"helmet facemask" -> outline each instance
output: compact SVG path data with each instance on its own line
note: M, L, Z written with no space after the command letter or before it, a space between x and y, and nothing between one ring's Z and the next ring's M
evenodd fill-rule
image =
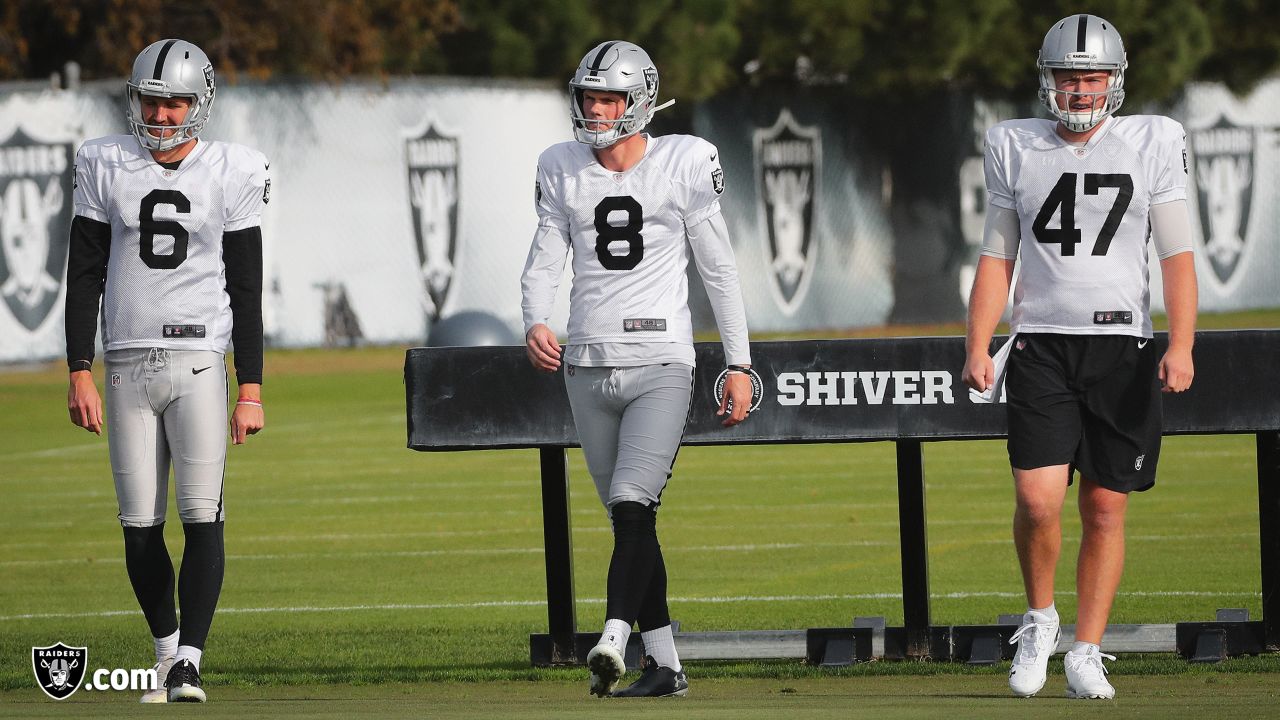
M1058 120L1070 131L1080 133L1086 132L1095 127L1112 114L1120 107L1124 99L1123 80L1124 68L1108 70L1107 89L1100 92L1083 92L1058 90L1054 72L1057 68L1042 66L1039 94L1041 101ZM1090 109L1082 111L1072 110L1071 103L1082 97L1089 103ZM1065 109L1058 104L1060 95L1064 101ZM1105 102L1098 104L1097 99L1105 96Z
M190 95L165 94L143 91L129 84L127 91L128 103L127 118L133 133L143 147L150 150L163 151L169 150L181 145L197 137L207 122L209 115L208 109L212 102L212 95L207 99ZM146 123L142 105L142 95L165 98L184 97L190 101L187 113L182 123L174 125L155 125ZM164 135L164 131L174 131L167 136Z
M594 148L605 148L640 132L648 123L654 112L652 102L647 103L647 112L644 112L646 105L646 93L642 88L620 93L624 96L625 110L616 120L603 120L587 116L585 109L585 95L588 90L580 87L574 87L572 91L571 116L576 141L591 145ZM600 90L600 92L619 92L610 90Z

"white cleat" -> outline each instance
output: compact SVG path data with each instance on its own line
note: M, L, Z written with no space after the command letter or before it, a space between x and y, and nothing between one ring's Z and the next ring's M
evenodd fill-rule
M156 673L156 688L144 693L140 699L140 703L144 704L163 703L167 703L167 699L168 692L165 685L169 669L171 668L174 663L176 658L172 656L155 664L153 667Z
M1018 650L1010 670L1009 687L1014 694L1021 697L1031 697L1038 693L1043 687L1046 681L1048 661L1056 649L1059 640L1060 626L1058 621L1049 619L1039 613L1028 612L1023 615L1023 623L1010 639L1010 643L1018 643Z
M606 643L602 643L595 646L589 653L587 657L587 665L591 672L590 694L600 697L609 697L617 686L626 669L622 655L612 646Z
M1073 699L1114 699L1115 689L1106 678L1107 671L1102 661L1104 658L1115 661L1115 657L1095 649L1090 652L1083 653L1067 652L1064 662L1067 682L1066 697Z

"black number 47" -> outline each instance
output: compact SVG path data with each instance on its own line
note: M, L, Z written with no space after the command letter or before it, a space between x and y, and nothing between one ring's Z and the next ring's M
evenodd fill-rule
M1039 243L1061 243L1061 256L1075 256L1075 246L1081 242L1082 231L1075 226L1075 213L1077 173L1064 173L1047 197L1033 224L1033 231ZM1133 193L1133 182L1130 174L1105 174L1085 173L1084 178L1084 194L1096 196L1101 188L1117 188L1117 193L1113 206L1108 213L1091 252L1092 256L1103 256L1107 254L1111 242L1132 199ZM1059 228L1050 228L1046 225L1060 206L1060 224Z

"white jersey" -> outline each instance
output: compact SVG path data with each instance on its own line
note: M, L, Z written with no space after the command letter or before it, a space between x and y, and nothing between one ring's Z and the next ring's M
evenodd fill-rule
M688 304L687 267L691 255L686 230L718 214L724 182L716 147L701 138L682 135L648 137L645 155L633 168L621 173L603 168L588 145L569 141L549 147L539 158L536 204L540 229L567 240L572 249L573 280L568 328L570 345L652 343L679 343L682 359L692 365L692 325ZM548 293L542 283L531 292L529 277L559 276L554 247L541 248L536 238L526 266L525 328L546 321L554 288ZM733 266L732 250L727 247L715 258L699 257L701 266ZM742 321L740 344L745 353L745 325ZM732 292L737 291L735 269Z
M245 146L201 139L176 170L165 169L130 135L117 135L86 141L77 153L74 192L74 214L111 225L111 242L103 301L102 327L104 350L144 347L225 352L231 339L232 317L221 248L224 233L258 226L269 187L266 156Z
M997 124L987 132L985 166L989 204L1016 211L1020 222L1021 273L1014 294L1012 331L1075 334L1111 334L1150 337L1148 254L1151 206L1186 199L1185 132L1179 123L1161 116L1138 115L1108 118L1085 146L1074 146L1056 134L1057 121L1040 119L1011 120Z

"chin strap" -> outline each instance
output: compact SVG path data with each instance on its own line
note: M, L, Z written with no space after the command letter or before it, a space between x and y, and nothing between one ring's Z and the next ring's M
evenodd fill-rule
M675 99L671 99L666 102L654 108L655 109L651 112L655 113L659 111L669 107L675 104L676 100Z

